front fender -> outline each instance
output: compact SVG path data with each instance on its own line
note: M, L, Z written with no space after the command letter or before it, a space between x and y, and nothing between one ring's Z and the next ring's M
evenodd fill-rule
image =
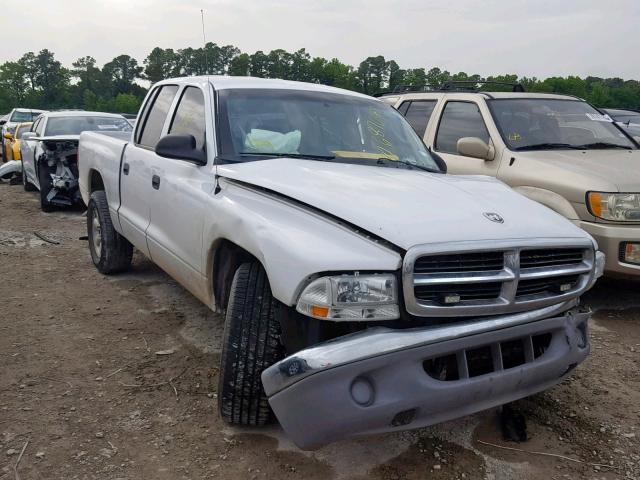
M216 248L224 238L240 246L257 258L265 268L274 297L286 305L294 305L302 287L311 277L320 272L353 271L394 271L401 268L402 260L400 253L369 239L313 210L288 200L220 178L220 192L212 197L215 207L205 221L204 238L205 245L203 265L207 265L207 272L211 272Z
M568 219L575 222L579 220L579 216L571 203L565 198L555 192L537 187L527 186L514 187L514 190L528 198L544 205Z

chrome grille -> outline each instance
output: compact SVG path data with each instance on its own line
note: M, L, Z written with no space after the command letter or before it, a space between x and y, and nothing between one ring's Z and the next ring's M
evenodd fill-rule
M494 299L500 296L502 285L500 282L489 282L491 283L468 284L421 285L415 287L414 292L417 299L424 301L438 302L442 303L440 299L453 295L458 295L462 301L486 299Z
M520 259L520 268L544 267L560 265L579 264L583 259L584 252L580 249L537 249L535 250L525 250L521 252Z
M579 275L570 275L572 276L567 276L547 278L529 279L520 280L517 289L516 298L522 298L527 296L540 295L553 295L558 293L562 293L565 288L569 290L573 289L579 280Z
M477 271L489 271L502 269L504 262L504 256L503 252L471 252L473 253L451 254L428 256L418 258L413 269L415 273L444 273Z
M436 316L447 317L512 313L556 304L578 297L590 284L594 269L594 247L588 239L563 239L556 241L542 239L526 241L525 245L519 245L514 241L468 242L425 245L410 249L405 258L403 268L403 286L406 306L409 313L420 316Z

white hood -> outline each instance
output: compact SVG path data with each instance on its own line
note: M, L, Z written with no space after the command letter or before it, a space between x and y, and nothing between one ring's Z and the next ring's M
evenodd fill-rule
M518 194L501 182L491 177L479 176L454 176L428 173L423 171L284 158L217 166L218 175L266 188L310 205L340 218L405 249L419 244L469 240L480 240L530 238L584 238L588 235L564 218L549 209ZM504 223L496 223L485 217L484 213L497 213L504 219Z

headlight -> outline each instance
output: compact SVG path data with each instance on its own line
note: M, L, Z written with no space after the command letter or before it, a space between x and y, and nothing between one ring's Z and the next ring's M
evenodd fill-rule
M346 275L322 277L311 282L303 291L297 304L296 310L305 315L320 319L343 321L372 320L391 320L399 318L399 310L397 302L397 286L395 276L390 274L356 275Z
M587 202L590 213L595 216L604 220L637 222L640 221L640 194L636 193L613 193L589 192L587 196Z

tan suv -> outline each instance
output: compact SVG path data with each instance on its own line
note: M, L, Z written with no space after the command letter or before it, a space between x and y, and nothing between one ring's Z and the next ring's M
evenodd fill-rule
M593 236L607 256L606 271L608 275L625 274L640 276L640 138L630 136L613 122L611 118L581 99L566 95L526 93L520 85L514 85L512 92L485 92L472 85L452 82L437 90L385 94L380 99L393 105L408 121L429 147L443 158L451 174L481 174L497 177L522 194L545 205L574 222Z

